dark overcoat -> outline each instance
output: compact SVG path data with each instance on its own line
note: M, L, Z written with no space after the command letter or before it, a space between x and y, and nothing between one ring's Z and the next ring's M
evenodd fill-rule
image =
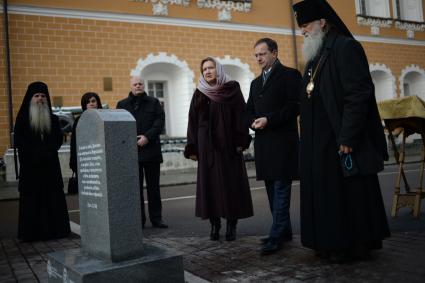
M14 132L14 141L19 154L19 184L18 186L20 195L19 204L19 213L18 238L25 241L44 240L66 237L70 232L70 226L66 202L63 190L63 183L60 165L58 155L58 151L62 144L63 138L59 123L59 118L55 115L51 114L51 132L42 136L32 130L29 123L29 105L33 94L27 92L17 117ZM48 104L50 107L50 100L47 92Z
M389 234L377 173L383 169L383 161L388 157L385 138L376 103L373 85L366 56L362 47L355 39L340 34L331 29L325 37L321 53L307 65L301 96L301 105L300 168L301 194L301 233L303 245L318 250L345 250L358 245L364 245L369 248L380 248L382 239ZM353 148L352 156L359 170L359 175L344 178L338 152L340 144ZM305 89L311 74L315 72L316 66L319 66L314 82L315 86L311 99L307 97Z
M163 161L161 149L160 135L163 130L165 121L165 113L158 99L150 96L144 93L140 96L135 96L130 92L128 97L118 102L116 108L119 109L124 109L131 113L134 118L135 118L137 126L137 135L145 135L149 141L145 146L141 147L138 146L138 156L139 162L161 162Z
M231 220L249 217L253 215L253 209L248 179L242 152L237 151L238 147L245 149L249 146L251 139L244 121L245 102L238 83L234 81L230 81L223 86L225 92L233 92L232 98L224 103L219 103L211 100L197 89L194 94L190 105L187 138L187 145L184 153L187 158L191 155L196 155L198 160L196 203L196 216L206 219L213 217L223 217Z
M78 169L77 160L77 152L76 131L79 120L81 116L78 116L75 120L73 124L71 137L70 146L70 157L69 166L71 170L75 173L77 173Z
M261 130L255 130L255 137L254 144L257 179L270 181L294 179L298 178L298 150L299 142L297 122L297 117L299 113L299 95L301 87L301 75L298 70L287 67L276 61L267 80L263 86L263 76L257 77L251 84L249 98L247 104L247 112L249 126L256 118L263 117L267 117L267 126Z

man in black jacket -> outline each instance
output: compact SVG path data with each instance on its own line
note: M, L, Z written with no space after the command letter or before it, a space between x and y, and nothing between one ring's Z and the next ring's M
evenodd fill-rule
M162 208L159 183L160 173L160 164L163 160L161 150L160 135L164 127L165 116L164 111L158 99L147 95L144 89L144 83L140 77L136 76L131 78L130 83L131 90L128 97L118 102L116 109L124 109L130 112L136 120L137 128L137 142L138 148L139 172L142 218L142 226L144 227L146 220L144 205L143 185L144 175L146 180L148 203L149 217L153 227L164 228L168 227L162 220Z
M278 47L276 42L269 38L264 38L257 41L254 47L255 56L258 64L262 69L262 74L251 83L249 98L247 104L247 110L250 128L255 131L255 138L254 143L257 180L264 180L273 218L273 223L268 237L262 240L261 254L265 255L273 253L279 250L284 242L292 239L292 232L289 212L292 180L298 177L298 141L297 116L299 112L299 96L301 84L301 75L298 70L287 67L281 64L277 58L278 54Z
M301 106L300 178L301 184L301 236L302 244L317 251L318 256L324 256L333 262L340 262L367 257L370 249L382 248L382 239L390 235L379 185L377 173L383 169L383 161L388 158L386 142L375 99L374 87L369 70L369 65L363 48L355 39L327 1L315 1L303 1L294 5L295 15L304 37L303 53L306 63L306 68L300 101Z

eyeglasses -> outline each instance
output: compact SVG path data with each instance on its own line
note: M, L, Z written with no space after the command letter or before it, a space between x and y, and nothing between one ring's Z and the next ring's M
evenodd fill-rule
M256 53L254 54L255 58L263 57L270 53L269 51L261 53Z

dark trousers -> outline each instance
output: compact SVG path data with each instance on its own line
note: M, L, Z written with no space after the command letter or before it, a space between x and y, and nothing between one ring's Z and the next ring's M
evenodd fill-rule
M159 182L160 178L160 162L139 162L139 177L140 185L141 205L142 221L143 225L146 221L146 218L144 204L143 184L144 176L146 180L146 184L148 203L149 218L151 223L158 222L162 220L162 208Z
M289 208L290 208L291 189L292 181L288 180L282 180L280 181L265 181L266 188L268 195L270 208L272 212L273 219L272 228L271 226L269 237L276 239L280 239L285 237L292 233Z

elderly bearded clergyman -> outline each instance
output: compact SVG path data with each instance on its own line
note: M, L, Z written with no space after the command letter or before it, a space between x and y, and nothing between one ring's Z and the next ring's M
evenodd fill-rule
M305 58L306 65L300 102L301 107L300 166L301 210L301 236L302 244L317 251L317 255L322 256L333 262L344 262L348 260L363 259L367 257L370 250L382 248L382 239L390 235L384 208L377 173L383 169L383 161L388 158L385 138L376 103L374 89L366 56L362 47L354 38L340 18L326 1L301 1L294 5L295 16L304 36L303 54Z
M70 232L69 218L63 188L63 183L58 156L58 149L62 146L63 139L58 119L51 111L51 104L47 85L41 82L34 82L29 85L16 119L15 130L15 146L18 150L20 167L19 176L19 191L20 195L19 206L19 215L18 238L25 241L45 240L66 237Z

